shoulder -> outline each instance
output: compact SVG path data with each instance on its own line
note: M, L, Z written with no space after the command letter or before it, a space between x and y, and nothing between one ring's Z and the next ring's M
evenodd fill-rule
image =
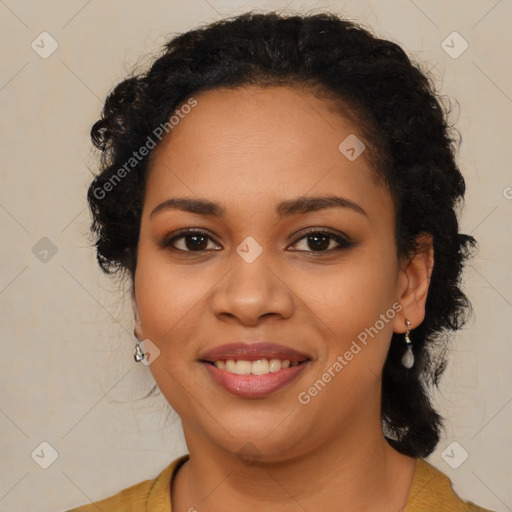
M434 509L437 512L492 512L473 503L462 499L453 490L452 483L448 476L422 458L418 458L416 462L416 468L412 485L404 512L429 512Z
M124 512L139 512L149 510L153 512L171 512L170 501L170 484L172 479L178 468L189 458L188 454L179 457L169 464L156 478L143 481L122 490L116 494L101 500L74 508L65 512L98 512L99 509L103 512L118 512L122 510Z

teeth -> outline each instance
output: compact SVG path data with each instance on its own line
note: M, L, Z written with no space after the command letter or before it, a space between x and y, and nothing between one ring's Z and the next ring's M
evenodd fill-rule
M252 367L252 363L250 361L238 360L235 364L235 373L243 375L249 375L251 372Z
M231 373L236 373L236 362L233 360L227 360L225 364L225 370Z
M284 361L282 362L278 359L271 359L269 362L269 371L272 372L276 372L280 370L283 366Z
M218 368L232 373L244 375L264 375L272 372L276 372L284 368L293 367L298 365L299 361L290 362L290 360L270 359L262 359L253 361L228 359L230 360L224 361L221 360L215 361L214 365Z
M268 360L264 359L260 360L257 360L252 362L250 372L255 375L264 375L270 372L270 368Z

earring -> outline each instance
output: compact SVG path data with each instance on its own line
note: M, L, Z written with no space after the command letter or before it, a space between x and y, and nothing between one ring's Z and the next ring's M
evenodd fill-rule
M412 349L412 343L409 337L410 329L410 321L406 319L407 331L405 334L405 341L407 345L407 348L403 356L401 361L403 366L408 369L413 368L415 360L414 359L414 355Z
M140 362L144 359L145 355L143 348L143 344L142 340L137 340L134 351L134 359L136 362Z

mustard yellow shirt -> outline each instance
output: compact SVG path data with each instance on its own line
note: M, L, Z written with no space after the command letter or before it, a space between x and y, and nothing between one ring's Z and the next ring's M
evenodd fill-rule
M182 464L188 460L190 455L186 454L176 459L169 465L154 479L146 480L127 488L108 498L67 511L67 512L171 512L171 506L170 490L172 478ZM453 491L450 479L443 473L423 459L417 458L414 477L404 512L493 512L487 509L482 508L469 501L464 501Z

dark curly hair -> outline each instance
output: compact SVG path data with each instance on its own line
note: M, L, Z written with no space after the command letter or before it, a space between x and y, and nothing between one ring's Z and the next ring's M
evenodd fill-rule
M394 332L383 370L381 408L383 427L388 442L400 452L414 457L430 455L438 443L443 420L430 403L429 386L437 385L445 369L449 332L459 329L467 320L472 305L459 286L464 262L477 244L474 238L460 233L455 209L464 198L465 182L455 161L456 140L447 119L449 112L436 92L430 74L411 60L398 44L377 37L364 27L331 13L285 16L274 12L262 14L251 12L201 27L172 38L146 72L131 76L117 85L106 99L101 118L92 127L91 135L94 145L101 150L101 168L88 189L88 201L93 217L91 228L99 264L105 273L134 277L137 261L137 249L146 180L152 151L133 160L136 149L146 146L156 127L164 125L191 94L220 87L238 87L246 85L307 87L311 91L344 107L340 113L355 118L370 149L369 153L376 175L389 189L396 208L396 243L398 258L410 257L418 249L422 233L432 234L435 259L427 300L424 320L411 334L416 365L408 371L402 366L403 336ZM126 167L127 161L132 161L132 170Z

